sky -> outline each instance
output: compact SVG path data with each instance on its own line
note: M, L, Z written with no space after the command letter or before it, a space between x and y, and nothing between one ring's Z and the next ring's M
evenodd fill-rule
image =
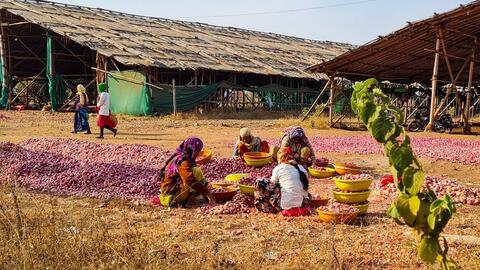
M406 25L406 21L413 21L422 19L432 16L434 12L440 13L457 7L461 4L466 4L471 1L447 0L305 0L178 0L173 1L157 0L60 0L55 2L86 6L103 8L127 13L164 18L201 22L214 25L235 27L266 32L270 32L317 40L327 40L360 45L372 40L381 35L385 35Z

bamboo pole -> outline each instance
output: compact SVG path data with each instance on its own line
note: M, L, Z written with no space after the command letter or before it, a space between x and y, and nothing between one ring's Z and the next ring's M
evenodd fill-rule
M176 98L176 91L175 84L175 80L173 77L172 82L172 90L173 106L173 113L175 117L177 115Z
M327 88L330 82L329 80L328 82L326 82L323 88L320 92L319 94L307 112L306 112L301 121L303 122L309 115L310 114L312 110L318 102L321 97L322 96L324 92ZM302 93L302 105L303 103L303 91Z
M436 95L438 84L438 70L440 58L440 38L437 34L436 44L434 65L433 69L432 82L432 88L430 112L430 116L429 123L427 126L426 130L432 130L433 125L434 121L434 115L435 109Z
M330 128L333 124L333 104L334 86L334 76L332 75L333 76L329 76L330 90L330 94L328 103L329 107L329 122Z
M471 60L470 62L468 79L467 94L466 104L464 110L465 118L464 129L464 133L470 133L471 131L469 122L470 118L470 109L471 99L471 95L473 80L473 76L475 61L475 49L477 48L473 47L471 55ZM475 41L475 45L476 45L477 41L476 39Z

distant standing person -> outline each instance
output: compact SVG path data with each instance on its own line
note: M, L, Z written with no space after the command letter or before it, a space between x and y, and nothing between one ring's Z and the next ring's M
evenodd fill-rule
M91 134L91 132L88 121L89 116L88 115L88 104L89 100L86 91L85 87L80 84L77 87L77 93L74 99L75 114L74 119L74 130L71 132L74 133L86 131L86 134Z
M104 128L105 128L113 132L113 136L115 137L117 132L116 124L111 118L110 107L110 95L106 91L107 87L105 83L100 83L98 86L99 95L97 104L98 118L97 124L100 128L100 135L96 138L103 139L104 137Z

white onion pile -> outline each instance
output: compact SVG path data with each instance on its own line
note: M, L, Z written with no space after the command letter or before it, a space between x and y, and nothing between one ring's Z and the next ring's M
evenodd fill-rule
M356 207L346 204L336 202L332 202L325 206L321 206L317 209L320 209L320 211L329 212L339 214L344 214L353 213L359 210Z
M348 174L337 176L336 178L340 180L347 180L356 181L372 179L373 178L372 175L368 174L367 174L361 173L363 174Z
M254 198L241 193L238 193L229 201L222 205L208 205L201 207L198 211L199 214L206 215L235 214L250 213L253 211L254 202Z

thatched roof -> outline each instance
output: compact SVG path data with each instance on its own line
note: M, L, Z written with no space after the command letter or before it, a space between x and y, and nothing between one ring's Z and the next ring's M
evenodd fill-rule
M338 76L354 79L362 79L368 77L374 77L389 80L393 82L411 82L430 83L432 76L437 33L441 27L453 72L458 72L471 54L472 49L476 46L475 41L480 35L480 1L475 1L469 4L441 14L436 14L432 17L409 24L403 28L343 54L327 62L318 64L308 69L313 72L332 73L337 72ZM450 76L443 58L443 50L441 49L441 59L438 80L445 82L450 82ZM457 84L467 84L468 64ZM480 69L475 67L474 82L480 82ZM480 63L480 59L476 56L476 63Z
M349 49L352 45L341 43L317 41L227 27L221 27L204 24L133 15L100 9L60 4L42 1L1 0L0 8L20 17L27 21L41 26L60 35L64 35L72 40L104 55L113 58L124 65L157 67L175 69L203 69L271 75L301 78L319 78L319 76L305 71L307 67L319 62L331 59Z

